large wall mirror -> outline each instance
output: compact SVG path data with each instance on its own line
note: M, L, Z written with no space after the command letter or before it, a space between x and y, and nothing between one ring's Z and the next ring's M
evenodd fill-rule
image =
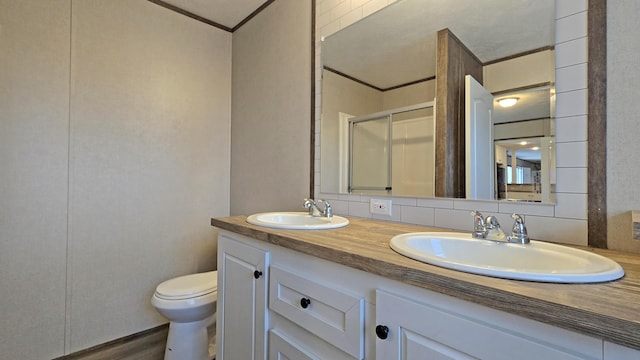
M444 58L438 33L446 30L482 67L475 79L491 97L487 104L491 122L481 131L475 129L475 120L463 113L462 126L478 140L465 145L472 156L460 161L467 174L465 198L554 203L555 166L554 125L555 78L554 29L555 0L460 0L453 2L433 0L401 0L362 20L325 38L321 43L322 79L322 98L320 191L326 193L362 193L418 197L435 197L438 179L435 168L438 158L438 142L452 141L450 137L439 138L437 129L439 125L437 80L444 68L456 63ZM466 99L460 111L474 107L475 95L463 86L462 100ZM471 192L470 188L490 187L488 192ZM516 102L512 106L501 105L506 98Z

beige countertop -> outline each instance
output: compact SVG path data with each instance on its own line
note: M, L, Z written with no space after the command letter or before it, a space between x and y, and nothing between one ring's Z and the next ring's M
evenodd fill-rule
M632 254L608 250L587 248L581 248L616 260L625 269L625 277L616 281L597 284L554 284L501 279L465 273L422 263L397 254L389 246L390 239L397 234L424 231L445 231L441 229L364 219L350 218L350 226L328 230L281 230L252 225L246 222L246 215L211 219L211 225L226 230L244 235L357 269L504 311L640 350L640 256Z

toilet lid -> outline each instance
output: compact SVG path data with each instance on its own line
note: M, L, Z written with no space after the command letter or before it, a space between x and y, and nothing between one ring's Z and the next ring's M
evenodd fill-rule
M217 290L217 271L210 271L212 272L199 273L182 276L165 281L158 285L156 289L156 296L163 299L174 300L192 298L205 295L213 292Z

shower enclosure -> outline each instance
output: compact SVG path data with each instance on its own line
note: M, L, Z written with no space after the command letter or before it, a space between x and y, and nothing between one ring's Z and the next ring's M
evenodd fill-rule
M433 196L434 192L435 134L434 113L434 102L428 102L349 119L349 151L348 192L353 193L378 194L400 196Z

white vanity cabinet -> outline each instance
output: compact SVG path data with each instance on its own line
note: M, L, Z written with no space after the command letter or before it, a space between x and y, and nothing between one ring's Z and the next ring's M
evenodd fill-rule
M230 234L220 234L218 241L218 284L216 348L216 359L221 360L249 360L266 359L267 335L267 286L269 253L256 242L255 245L240 241L234 236Z
M615 344L605 341L604 344L604 360L636 360L640 359L640 351Z
M276 360L285 359L308 360L322 360L322 358L315 354L309 352L302 346L297 341L289 339L278 330L269 330L269 340L268 347L269 359L278 359Z
M378 359L393 360L452 359L537 360L602 359L602 341L492 310L486 311L476 305L432 293L418 299L408 299L379 289L376 293L376 332L379 338L376 344L376 355Z
M307 272L272 264L270 268L269 289L269 311L286 319L297 326L279 326L282 332L295 333L298 326L347 354L349 359L364 359L364 313L365 305L364 296L340 288L332 281L323 281L322 275L313 277Z
M219 239L219 286L218 315L222 346L218 347L218 360L251 359L330 359L340 360L367 359L371 360L416 359L582 359L603 360L604 347L603 340L587 336L396 281L272 244L222 230ZM253 275L256 270L263 272L257 280ZM612 346L612 353L623 351Z

